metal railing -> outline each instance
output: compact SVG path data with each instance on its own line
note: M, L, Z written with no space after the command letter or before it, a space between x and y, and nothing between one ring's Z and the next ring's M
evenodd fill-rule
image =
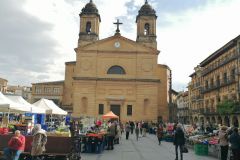
M202 76L204 76L216 69L221 67L234 60L238 58L238 56L236 52L234 55L221 61L222 62L217 62L219 63L215 66L210 66L202 71Z
M224 78L220 80L214 81L216 82L212 84L207 87L205 86L201 91L201 93L206 93L220 88L234 83L236 82L236 80L235 76L230 76L226 78Z

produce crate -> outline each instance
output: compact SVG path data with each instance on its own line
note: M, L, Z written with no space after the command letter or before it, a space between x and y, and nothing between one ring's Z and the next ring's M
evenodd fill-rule
M196 155L208 155L208 145L206 144L195 144L194 147L194 151Z

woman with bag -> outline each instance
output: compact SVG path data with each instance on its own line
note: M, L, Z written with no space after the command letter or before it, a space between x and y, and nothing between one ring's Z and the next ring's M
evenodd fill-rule
M228 138L227 128L228 129L226 126L222 126L220 131L219 132L219 143L221 150L221 160L227 160L228 150L229 147Z
M181 160L183 160L183 148L185 144L185 136L181 125L179 123L176 128L175 135L174 133L174 138L173 142L175 146L176 158L175 160L178 160L178 147L180 151L180 154Z

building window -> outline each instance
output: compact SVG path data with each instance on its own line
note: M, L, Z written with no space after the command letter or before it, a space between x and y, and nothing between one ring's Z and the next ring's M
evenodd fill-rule
M51 88L49 87L45 87L44 90L45 93L51 93Z
M132 116L132 105L127 105L127 116Z
M212 78L211 77L210 83L210 87L213 88L214 83L214 79Z
M86 31L89 35L91 32L91 22L88 21L86 24Z
M103 115L104 111L104 104L99 104L99 115Z
M42 91L41 92L41 87L35 87L35 92L37 93L41 93Z
M143 113L145 116L147 113L147 111L149 107L149 99L144 99ZM182 102L183 102L183 101L182 100Z
M235 69L234 67L231 71L231 79L234 80L235 78Z
M53 93L56 94L60 94L60 88L56 87L53 88Z
M126 74L125 70L120 66L113 66L109 68L107 72L107 74Z
M82 100L82 113L87 113L88 101L89 100L85 97L83 97Z
M146 23L144 27L144 35L149 35L150 31L150 27L149 23Z
M208 89L209 87L207 79L205 82L205 88Z
M220 76L218 74L217 78L217 82L216 80L217 84L218 88L220 85Z
M224 83L227 83L227 73L224 73L223 75L223 79Z

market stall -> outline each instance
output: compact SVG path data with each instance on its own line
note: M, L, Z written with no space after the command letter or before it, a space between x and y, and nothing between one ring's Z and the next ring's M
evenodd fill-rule
M46 110L46 114L49 115L50 115L50 124L48 126L44 126L44 129L49 130L53 130L56 128L52 126L56 123L53 118L53 114L54 116L58 115L56 116L62 116L67 115L67 112L60 108L51 100L45 99L43 98L33 104L35 106L39 108L45 109Z

